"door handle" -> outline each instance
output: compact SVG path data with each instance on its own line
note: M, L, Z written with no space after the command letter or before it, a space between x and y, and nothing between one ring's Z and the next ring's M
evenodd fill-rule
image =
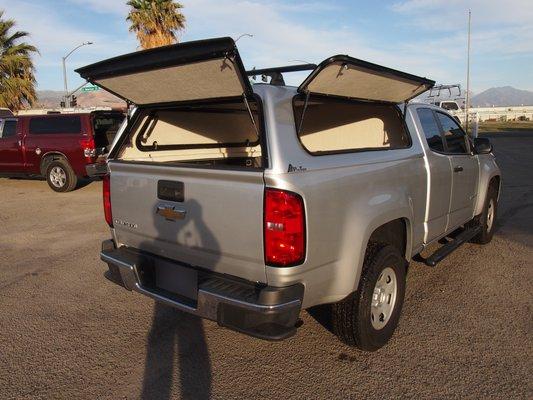
M156 214L157 214L163 217L167 220L175 221L177 220L181 220L185 219L187 212L188 211L176 209L174 207L170 206L161 206L161 205L157 207Z
M463 171L463 167L461 166L457 166L455 167L454 168L454 172L459 172Z

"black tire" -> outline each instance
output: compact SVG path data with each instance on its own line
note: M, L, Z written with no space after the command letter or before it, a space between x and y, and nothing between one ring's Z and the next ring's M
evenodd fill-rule
M355 346L362 350L369 351L374 351L385 345L393 334L398 324L404 299L405 292L406 272L407 262L396 247L384 244L370 243L367 249L359 283L358 290L343 300L332 305L332 327L335 334L345 343L351 346ZM376 284L382 273L388 266L394 271L396 279L396 298L390 316L383 327L376 329L372 320L372 299Z
M482 213L470 224L481 225L481 232L472 239L471 242L479 244L486 244L491 241L494 233L497 216L498 196L498 190L495 185L491 185L488 189ZM492 220L490 223L489 216L491 205L492 202Z
M46 172L46 177L48 184L53 191L60 192L67 192L71 191L75 189L77 184L77 177L75 173L69 163L65 160L54 160L47 165ZM58 172L61 176L61 179L58 178Z

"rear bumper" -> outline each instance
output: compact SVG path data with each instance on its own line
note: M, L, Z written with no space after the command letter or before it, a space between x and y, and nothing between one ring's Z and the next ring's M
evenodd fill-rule
M85 168L86 176L93 178L100 177L106 174L107 172L107 165L104 160L104 162L98 162L91 164L86 165Z
M116 249L112 240L102 242L101 259L108 264L109 270L104 274L107 279L129 290L137 291L154 299L194 315L215 321L221 325L258 338L270 340L281 340L292 336L295 332L303 297L304 288L301 284L284 287L261 286L242 280L204 271L198 271L197 298L193 300L158 288L148 282L152 280L146 277L151 267L159 263L168 263L168 260L133 249L123 247ZM193 268L173 262L176 268Z

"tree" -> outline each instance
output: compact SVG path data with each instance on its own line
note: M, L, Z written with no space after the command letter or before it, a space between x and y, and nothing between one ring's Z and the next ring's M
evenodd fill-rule
M32 105L36 100L36 96L35 87L36 81L34 73L35 68L31 57L33 53L38 53L37 48L20 40L29 36L27 32L19 31L12 31L15 25L15 21L11 19L3 19L4 11L0 9L0 107L6 107L14 111L20 109L27 104Z
M179 10L184 7L179 3L172 0L131 0L126 3L131 7L127 20L130 24L129 31L135 33L140 43L141 48L146 49L176 43L178 42L177 34L185 28L185 17Z

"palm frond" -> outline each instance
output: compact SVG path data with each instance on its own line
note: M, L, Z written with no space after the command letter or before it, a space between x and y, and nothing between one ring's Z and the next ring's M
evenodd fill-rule
M36 95L35 86L36 82L35 75L35 68L32 59L33 54L38 53L37 47L21 41L29 36L27 32L19 31L11 32L15 25L15 21L11 19L4 19L4 11L0 9L0 107L6 107L12 110L18 110L24 106L33 104L36 100Z
M179 10L184 7L179 3L172 0L131 0L126 3L130 7L130 11L126 19L130 22L129 31L135 33L143 49L176 43L178 40L178 35L185 27L185 17Z

